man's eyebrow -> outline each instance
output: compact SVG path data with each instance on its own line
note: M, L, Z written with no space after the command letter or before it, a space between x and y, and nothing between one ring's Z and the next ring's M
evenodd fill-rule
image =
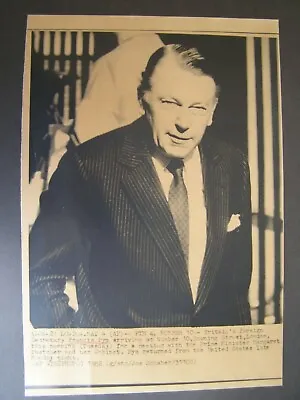
M191 104L190 105L189 107L201 106L202 107L207 107L207 103L205 102L195 102Z

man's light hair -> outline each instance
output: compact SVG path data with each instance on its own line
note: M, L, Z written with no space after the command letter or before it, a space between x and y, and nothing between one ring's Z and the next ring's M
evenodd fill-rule
M156 67L162 59L170 55L174 55L180 66L184 68L193 70L203 75L210 76L214 81L216 85L216 97L218 97L220 89L217 83L213 65L201 55L196 47L186 47L180 44L170 44L162 47L155 51L151 56L142 75L141 81L137 91L139 101L145 106L143 99L146 92L151 90L151 78Z
M177 58L181 65L189 67L193 69L197 69L196 63L201 60L205 60L205 59L199 52L195 47L189 48L184 47L183 45L177 44L173 44L165 46L165 56L166 56L170 54L174 54Z

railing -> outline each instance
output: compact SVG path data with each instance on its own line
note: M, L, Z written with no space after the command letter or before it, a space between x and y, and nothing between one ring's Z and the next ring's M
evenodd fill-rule
M76 114L76 109L83 95L94 59L95 47L94 33L90 32L73 32L69 31L65 32L57 31L34 31L32 35L32 51L43 58L43 66L44 70L48 70L56 72L57 74L67 76L70 83L64 86L64 93L62 97L57 96L54 100L63 119L66 123L70 119L74 119Z
M278 39L260 38L247 37L247 66L248 102L248 149L252 188L253 234L253 277L250 295L250 299L254 309L253 316L258 323L271 322L280 323L282 319L283 254L283 198L282 187L283 183L282 170L282 144L280 91L279 48Z

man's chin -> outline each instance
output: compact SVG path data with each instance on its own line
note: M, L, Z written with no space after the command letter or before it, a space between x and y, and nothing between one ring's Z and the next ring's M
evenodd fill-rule
M165 154L170 158L177 158L184 159L191 153L192 149L179 147L180 146L173 146L169 147L166 147L168 148L164 149Z

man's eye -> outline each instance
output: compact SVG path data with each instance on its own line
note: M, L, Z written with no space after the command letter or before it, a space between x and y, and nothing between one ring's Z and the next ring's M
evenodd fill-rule
M179 106L179 104L174 101L170 100L163 99L161 100L162 104L172 105L173 106Z
M203 106L192 106L191 108L190 106L191 113L194 115L199 116L203 116L207 115L207 108Z
M208 109L206 107L202 106L194 106L190 107L190 108L197 111L198 110L202 111L206 111Z

